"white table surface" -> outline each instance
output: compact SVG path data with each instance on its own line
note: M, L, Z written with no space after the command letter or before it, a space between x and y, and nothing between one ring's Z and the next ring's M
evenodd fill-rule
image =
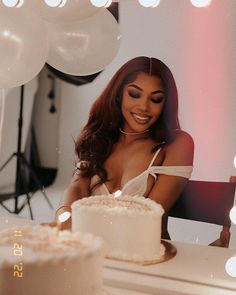
M228 249L224 248L180 243L181 242L170 242L177 248L177 252L176 256L167 261L157 264L145 266L124 262L107 259L105 261L104 278L104 282L106 286L121 288L125 288L129 290L135 290L141 292L140 294L176 294L223 295L236 294L236 278L228 275L225 270L225 264L228 259L236 254L236 249Z
M142 295L140 294L179 295L181 294L186 295L236 295L236 277L232 277L227 274L225 270L225 264L228 259L236 254L236 249L232 249L208 246L202 246L171 241L169 242L177 248L177 255L167 261L157 264L143 266L138 264L119 261L109 259L105 259L104 266L104 289L111 295ZM6 215L8 216L0 216L0 230L16 225L33 223L37 223L29 220L21 219L16 216Z

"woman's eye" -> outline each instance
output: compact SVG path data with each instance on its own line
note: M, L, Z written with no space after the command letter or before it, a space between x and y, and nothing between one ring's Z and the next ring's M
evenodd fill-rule
M164 97L159 97L161 98L151 98L151 100L152 102L157 104L162 102L164 99Z
M138 92L134 91L128 91L129 96L133 98L140 98L140 94Z

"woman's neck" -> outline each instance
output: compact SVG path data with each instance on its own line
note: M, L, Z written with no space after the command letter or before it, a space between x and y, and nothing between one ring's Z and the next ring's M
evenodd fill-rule
M141 140L148 139L150 138L149 129L139 132L132 132L124 131L124 130L120 128L119 130L121 135L121 140L126 143L130 143L137 140Z

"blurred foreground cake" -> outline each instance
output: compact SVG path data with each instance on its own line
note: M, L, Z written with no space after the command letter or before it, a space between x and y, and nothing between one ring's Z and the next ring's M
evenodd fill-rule
M72 205L72 232L88 232L101 237L106 241L108 247L107 252L107 257L128 261L141 262L157 260L164 254L164 248L161 242L161 226L162 216L164 212L163 207L150 199L138 196L123 196L116 198L112 195L105 195L103 196L93 196L75 201Z
M95 237L90 234L72 233L68 231L63 231L59 232L54 228L37 225L35 226L20 226L8 229L0 232L0 295L103 295L102 286L102 272L104 253L104 245L101 238Z

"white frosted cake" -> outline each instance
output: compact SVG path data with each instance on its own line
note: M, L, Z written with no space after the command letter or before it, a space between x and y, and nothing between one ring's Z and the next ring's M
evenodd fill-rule
M116 198L112 195L105 195L103 196L93 196L75 201L72 205L72 232L89 232L103 238L107 244L107 257L128 261L141 262L157 260L164 254L164 248L161 242L161 222L164 211L161 205L150 199L138 196L123 196Z
M0 295L87 295L100 295L104 294L102 290L102 272L104 253L104 247L103 240L90 234L72 233L68 231L63 231L59 232L54 228L37 225L35 226L28 225L11 228L0 232Z

